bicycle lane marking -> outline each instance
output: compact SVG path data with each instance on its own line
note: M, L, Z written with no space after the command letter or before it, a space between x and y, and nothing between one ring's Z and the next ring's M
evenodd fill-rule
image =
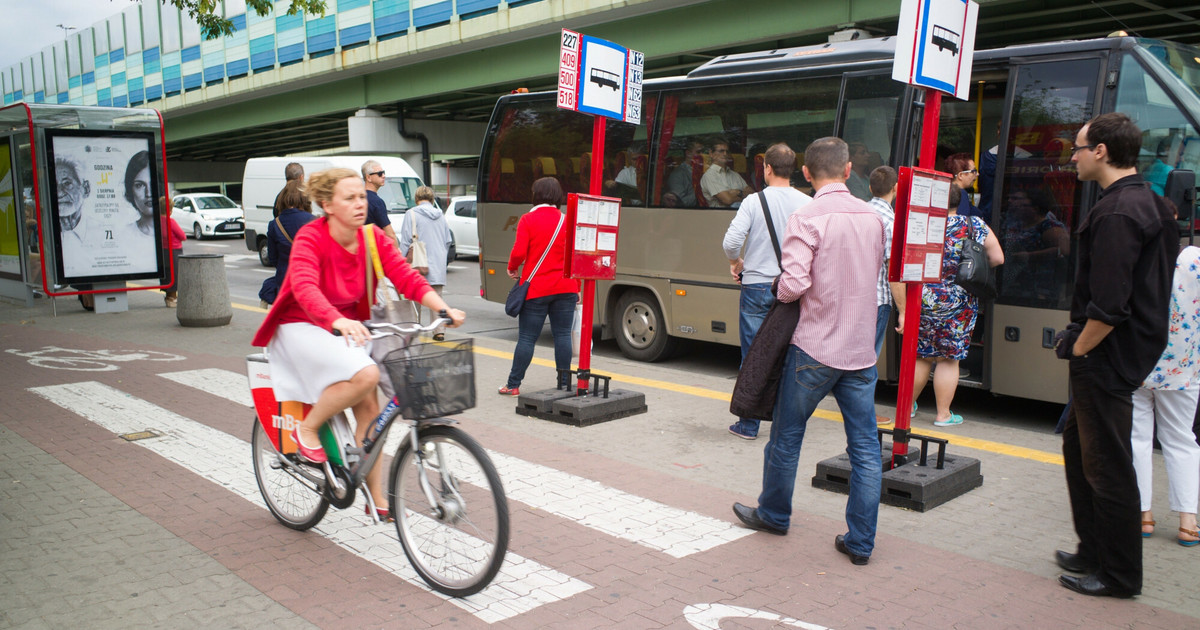
M752 530L694 512L681 509L619 490L589 479L487 449L503 480L507 497L605 534L661 552L675 558L683 558L753 534ZM208 368L159 374L164 378L240 404L251 404L245 376L227 370ZM394 452L403 436L402 431L389 432L384 452Z
M148 425L163 432L163 437L133 442L265 509L255 481L249 471L252 460L251 445L247 442L101 383L87 381L70 384L30 388L31 392L118 435L145 430ZM495 623L590 589L591 585L509 551L500 572L490 586L480 593L464 599L450 598L430 590L411 567L392 529L374 526L351 510L330 510L322 522L312 529L344 549L470 613L486 623Z

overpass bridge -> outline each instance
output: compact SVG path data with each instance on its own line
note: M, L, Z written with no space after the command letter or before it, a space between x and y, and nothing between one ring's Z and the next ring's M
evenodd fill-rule
M290 0L280 0L265 17L246 10L245 0L225 0L217 4L236 29L232 35L206 41L197 24L172 5L146 0L77 32L0 71L0 91L5 105L23 101L84 105L153 107L164 113L170 178L177 187L239 182L246 158L323 151L400 154L437 186L474 184L473 164L451 158L476 155L496 97L521 87L536 91L556 86L558 30L570 27L646 53L646 78L681 74L720 54L822 43L837 30L856 29L860 37L895 34L898 0L777 0L773 2L725 0L327 0L326 15L286 15ZM1024 42L1097 37L1122 29L1145 36L1200 43L1199 8L1165 0L981 0L977 49Z

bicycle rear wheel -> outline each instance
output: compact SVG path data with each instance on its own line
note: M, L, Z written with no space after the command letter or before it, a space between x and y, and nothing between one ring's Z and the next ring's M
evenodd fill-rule
M413 568L435 590L450 596L463 597L479 592L491 582L503 562L509 539L509 516L506 499L498 473L483 448L463 431L448 425L433 425L419 429L421 458L411 449L411 440L405 441L393 460L390 479L389 498L401 544ZM423 469L438 506L432 508L422 489L420 476Z
M307 530L322 520L330 504L312 483L287 468L259 421L255 417L252 444L254 472L258 486L268 509L277 520L287 527L301 531Z

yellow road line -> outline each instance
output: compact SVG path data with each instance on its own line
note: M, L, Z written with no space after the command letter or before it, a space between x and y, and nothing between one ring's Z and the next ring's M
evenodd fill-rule
M922 430L920 434L950 440L954 445L977 450L1016 457L1053 465L1063 465L1063 459L1061 454L987 440L932 430ZM691 395L703 398L729 402L732 394L705 388L674 383L666 381L614 373L606 370L604 375L611 376L614 381ZM476 353L497 358L512 360L512 353L484 347L477 344L474 347ZM842 414L832 411L817 409L813 416L836 422L843 422ZM540 366L555 368L554 361L534 357L532 362Z

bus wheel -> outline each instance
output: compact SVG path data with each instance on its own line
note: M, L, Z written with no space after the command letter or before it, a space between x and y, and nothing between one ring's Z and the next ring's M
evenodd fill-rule
M636 289L627 292L621 296L617 303L616 314L618 318L617 343L623 354L631 359L648 362L660 361L669 357L674 346L674 340L667 332L662 311L653 295L644 290Z

